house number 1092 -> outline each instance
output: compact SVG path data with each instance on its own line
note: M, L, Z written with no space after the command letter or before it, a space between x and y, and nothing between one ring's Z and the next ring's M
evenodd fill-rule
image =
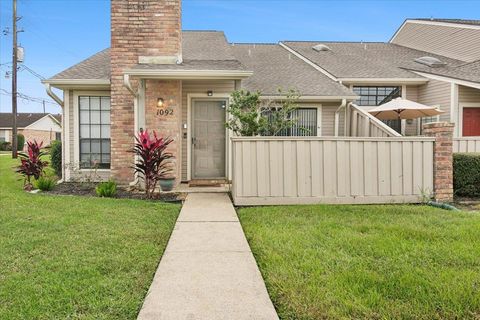
M173 109L160 109L158 110L157 111L157 116L166 116L173 115L174 112Z

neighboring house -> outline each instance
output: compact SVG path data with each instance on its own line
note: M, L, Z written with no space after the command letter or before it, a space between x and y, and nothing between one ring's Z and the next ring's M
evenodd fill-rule
M34 113L17 113L17 126L18 134L24 135L26 141L35 140L39 142L43 142L43 146L48 146L53 140L61 140L61 134L62 130L61 123L61 115L56 114ZM0 142L12 142L12 134L13 118L11 113L0 113Z
M311 41L307 42L285 41L275 44L238 44L228 43L223 33L218 31L181 31L181 1L144 2L133 10L128 1L111 0L111 48L102 51L45 81L48 93L64 108L64 162L67 168L64 175L67 180L93 169L93 163L99 163L98 173L104 178L111 177L123 183L133 182L134 178L130 167L134 159L131 151L135 133L142 129L155 130L174 139L171 149L176 159L176 174L180 181L203 179L232 179L231 167L232 155L228 132L224 126L230 94L237 89L258 90L262 92L262 98L275 100L283 97L277 90L297 89L301 94L297 114L300 126L309 128L309 135L322 136L353 135L354 128L351 103L355 103L365 110L399 96L426 104L438 106L447 112L438 118L388 123L404 135L420 135L421 122L441 120L457 122L456 135L480 135L475 126L476 110L480 108L480 79L478 63L461 56L450 57L419 48L393 43L333 42ZM51 87L63 90L63 100L53 93ZM392 130L380 122L384 134ZM455 23L471 29L472 24ZM402 36L403 30L398 30L396 37ZM299 134L300 130L291 130L292 134Z

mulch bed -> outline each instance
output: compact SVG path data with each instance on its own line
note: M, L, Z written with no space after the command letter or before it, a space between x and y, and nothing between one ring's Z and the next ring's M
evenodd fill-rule
M454 203L456 207L457 207L464 210L473 211L480 211L480 198L462 197L455 197Z
M97 197L95 189L96 184L83 182L82 183L74 182L64 182L55 186L53 190L45 193L47 194L64 195L89 196L93 197ZM117 192L115 198L132 199L137 199L146 200L145 194L138 189L131 187L117 186ZM185 200L186 194L178 192L170 192L166 193L156 193L154 199L149 200L158 200L166 202L180 202Z

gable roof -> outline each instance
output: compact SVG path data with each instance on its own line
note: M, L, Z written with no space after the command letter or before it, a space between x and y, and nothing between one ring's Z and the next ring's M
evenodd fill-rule
M464 62L405 47L391 43L373 42L336 42L306 41L302 42L296 41L285 41L284 44L325 70L337 78L366 78L417 79L421 77L414 73L409 71L410 68L425 68L413 60L424 56L431 56L439 59L451 67L459 66ZM324 44L331 49L327 51L315 51L312 47L319 44Z
M342 96L357 96L352 91L339 83L335 82L277 44L233 44L231 47L236 58L249 69L253 71L253 75L246 79L242 80L242 87L250 91L261 91L262 95L269 96L274 96L279 95L278 89L281 88L284 93L290 89L297 89L302 96L333 96L337 97Z
M430 74L442 76L450 78L468 81L478 83L480 83L480 59L472 62L466 63L455 67L435 68L427 68L419 66L414 68L410 68L410 70L422 72Z
M17 113L17 128L24 128L32 124L45 117L50 117L59 124L61 123L61 115L57 114L53 115L54 114L36 113ZM12 113L0 113L0 128L11 128L13 124L13 120Z
M187 70L199 69L204 70L223 70L245 70L241 63L236 60L226 40L224 33L220 31L182 31L182 50L183 62L180 64L167 64L159 65L139 64L132 69L150 69ZM93 79L110 80L111 75L110 56L110 49L106 49L55 75L47 80Z

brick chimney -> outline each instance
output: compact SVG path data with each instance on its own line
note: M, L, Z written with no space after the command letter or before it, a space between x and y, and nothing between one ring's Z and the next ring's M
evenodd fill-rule
M131 168L134 158L133 154L129 151L133 148L134 138L134 97L123 85L123 71L139 63L160 64L181 62L181 0L111 0L111 48L110 52L111 68L111 172L114 179L122 183L127 183L133 180L133 172ZM181 95L181 81L173 81L168 84L169 98L175 100L177 95ZM146 123L147 129L162 133L163 123ZM175 119L175 123L169 126L176 126L179 119ZM174 132L169 131L162 134L169 135ZM162 88L157 85L156 89L161 92ZM144 109L149 112L147 104ZM138 85L133 80L133 86ZM181 137L173 136L175 140ZM179 109L181 104L177 104Z

